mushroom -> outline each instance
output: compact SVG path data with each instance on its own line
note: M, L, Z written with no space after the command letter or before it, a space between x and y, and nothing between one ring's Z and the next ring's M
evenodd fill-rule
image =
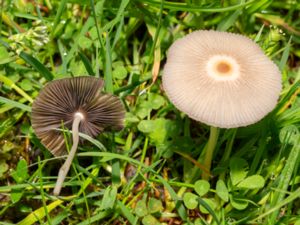
M51 152L55 156L60 156L66 154L67 152L64 140L64 136L62 132L58 130L63 125L65 128L72 129L73 145L65 162L59 171L58 178L54 190L54 195L59 195L63 182L69 170L71 164L76 152L79 140L79 132L84 133L92 137L96 136L107 128L114 130L118 130L122 129L125 112L124 108L119 98L110 94L105 94L101 93L104 83L103 79L86 76L80 76L82 77L67 78L56 80L49 83L43 88L34 102L32 108L32 126L37 136L41 141Z
M281 91L281 74L278 68L263 52L257 44L247 37L238 34L209 30L199 30L191 33L173 43L168 52L167 59L162 78L164 90L172 103L191 118L212 126L210 139L212 136L216 139L218 133L216 128L233 128L245 126L255 123L271 112L276 105ZM204 162L208 169L210 169L212 150L208 148ZM214 141L210 140L211 148L214 148Z

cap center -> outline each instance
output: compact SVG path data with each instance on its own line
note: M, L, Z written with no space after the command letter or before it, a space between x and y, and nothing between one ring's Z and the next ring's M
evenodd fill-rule
M240 73L240 69L239 65L235 59L229 56L225 55L217 55L209 58L207 62L207 66L206 67L208 75L216 80L232 80L236 79L239 75Z
M231 65L228 62L223 61L219 62L216 66L216 69L219 73L221 75L225 75L225 76L229 74L230 74L231 69Z

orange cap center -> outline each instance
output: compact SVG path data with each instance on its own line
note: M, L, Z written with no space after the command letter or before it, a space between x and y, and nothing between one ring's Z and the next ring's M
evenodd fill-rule
M232 69L230 64L229 63L224 61L219 61L221 62L218 62L216 66L216 70L218 71L219 75L223 76L227 76L232 74L230 73Z
M233 80L237 79L240 75L240 67L238 63L235 58L232 57L227 55L215 55L211 57L207 60L206 66L206 70L208 75L216 80L221 81L226 81Z

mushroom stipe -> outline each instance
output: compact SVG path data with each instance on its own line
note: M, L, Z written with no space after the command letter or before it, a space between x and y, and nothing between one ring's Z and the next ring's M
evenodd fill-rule
M125 110L119 98L110 94L103 94L101 91L104 85L103 79L86 76L80 76L82 77L66 78L49 82L39 94L32 106L32 126L37 136L41 141L51 152L55 156L60 156L67 153L63 134L59 129L62 123L67 129L72 129L73 144L65 162L59 171L57 182L54 191L54 195L59 195L64 181L76 152L79 141L79 132L84 133L92 137L94 137L106 129L119 130L123 128Z
M78 131L80 122L85 119L82 113L78 112L74 114L74 120L72 125L73 143L72 147L66 160L62 167L60 169L58 175L57 181L53 192L55 196L56 195L59 195L64 181L67 174L70 168L72 162L74 158L77 148L79 140L79 133Z

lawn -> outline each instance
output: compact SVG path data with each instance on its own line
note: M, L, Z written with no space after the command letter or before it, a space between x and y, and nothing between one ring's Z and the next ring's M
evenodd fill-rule
M293 0L108 0L0 0L0 217L0 225L63 224L86 225L90 224L195 225L218 224L225 225L244 224L285 225L289 224L300 225L300 174L299 170L300 148L300 1ZM255 121L238 125L237 120L225 125L200 119L192 113L186 112L176 99L170 96L174 89L167 87L168 77L178 73L178 80L171 82L174 87L187 83L179 76L186 77L191 68L182 66L171 71L171 60L175 58L175 66L183 60L188 66L196 57L187 58L190 51L197 54L197 45L202 45L201 41L173 57L170 50L176 40L183 40L196 30L215 30L223 34L235 33L260 49L260 57L265 58L275 71L282 87L278 93L269 81L265 84L273 87L250 95L251 103L245 103L242 87L232 98L248 107L259 111L265 103L261 101L272 92L276 93L274 105ZM56 109L64 106L64 98L68 106L62 114L68 114L73 100L97 85L97 94L92 98L108 97L93 105L107 109L108 114L93 116L101 121L102 127L90 128L82 119L72 132L72 122L59 118L51 136L38 132L53 125L46 117L50 114L56 118ZM60 79L74 82L78 76L89 76L76 81L93 80L88 84L78 84L81 90L75 93L64 92L64 86L58 86L51 95L43 97L49 106L41 118L35 121L39 104L37 99L46 88ZM76 140L78 129L80 138L78 148L60 192L54 191L59 170ZM254 77L266 77L272 69L264 69L249 49L236 50L239 43L235 41L231 48L235 50L234 54L246 56L235 60L256 60ZM209 88L204 86L181 90L177 96L183 96L197 90L192 103L208 98L216 87ZM225 101L225 111L232 112L244 107L232 108ZM209 48L216 48L224 42L221 37ZM204 100L208 104L201 109L210 109L212 102ZM177 44L178 49L183 49L186 44ZM261 84L251 84L256 91ZM54 99L61 100L59 104L53 105ZM195 108L193 104L183 103L191 108ZM208 114L218 113L211 109ZM252 102L260 102L253 106Z

